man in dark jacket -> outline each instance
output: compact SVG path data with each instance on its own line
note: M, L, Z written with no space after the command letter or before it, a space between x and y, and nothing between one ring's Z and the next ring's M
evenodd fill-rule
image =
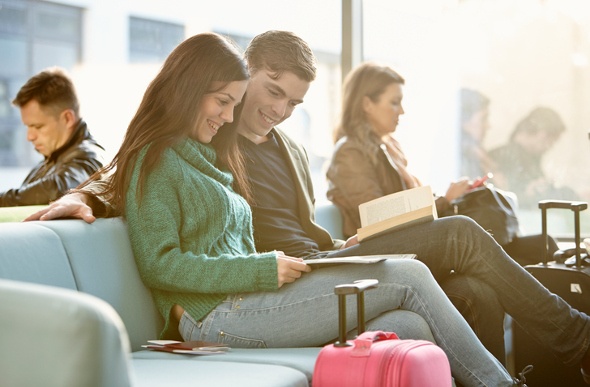
M0 193L0 207L45 204L60 197L70 189L75 188L103 165L104 148L97 143L88 131L86 123L79 117L79 104L73 83L60 68L53 68L41 72L30 79L19 91L13 102L20 110L22 122L27 126L27 140L31 142L37 151L44 156L44 160L32 169L19 188L14 188Z

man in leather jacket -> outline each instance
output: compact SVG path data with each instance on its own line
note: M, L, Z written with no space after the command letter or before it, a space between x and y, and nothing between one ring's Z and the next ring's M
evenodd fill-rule
M0 193L0 207L27 205L46 204L62 196L70 189L75 188L103 165L104 148L96 142L89 132L86 124L79 116L79 104L73 83L60 68L51 68L43 71L29 79L19 91L13 102L20 110L22 122L27 126L27 139L45 159L32 169L19 188L14 188Z

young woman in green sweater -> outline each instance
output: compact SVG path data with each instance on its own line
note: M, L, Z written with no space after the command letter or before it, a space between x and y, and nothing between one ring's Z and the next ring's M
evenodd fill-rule
M501 364L483 347L467 324L442 291L425 265L417 260L387 260L377 264L327 267L313 271L302 259L288 256L279 251L257 252L254 244L249 191L241 155L236 145L237 134L233 127L221 128L224 123L233 122L234 107L240 103L246 90L249 74L237 51L217 34L205 33L188 38L170 54L159 73L149 86L137 111L128 128L123 144L111 163L91 179L98 180L103 173L112 173L111 179L105 185L104 197L124 214L128 223L130 239L141 277L152 293L159 310L166 322L162 337L167 338L177 329L184 339L226 342L235 347L290 347L319 346L336 338L337 303L333 291L335 285L366 278L379 279L380 286L366 295L366 312L368 329L394 331L401 321L414 326L416 332L430 332L448 356L454 376L465 386L478 385L510 386L515 382ZM298 75L288 72L275 76L289 79ZM220 129L222 133L213 144L209 144Z

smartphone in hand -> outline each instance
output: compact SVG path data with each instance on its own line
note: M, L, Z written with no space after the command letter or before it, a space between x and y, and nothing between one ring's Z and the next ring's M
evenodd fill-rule
M489 173L478 179L476 179L472 184L471 183L470 190L483 186L488 179L493 177L493 175L490 171Z

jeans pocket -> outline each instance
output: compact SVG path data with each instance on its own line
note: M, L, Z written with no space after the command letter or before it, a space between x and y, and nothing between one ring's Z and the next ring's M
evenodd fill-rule
M181 336L185 341L200 340L201 329L202 323L196 321L185 311L182 315L178 325L178 329Z
M234 335L224 331L218 332L218 342L226 344L231 347L240 348L267 348L266 344L263 340L250 338Z

